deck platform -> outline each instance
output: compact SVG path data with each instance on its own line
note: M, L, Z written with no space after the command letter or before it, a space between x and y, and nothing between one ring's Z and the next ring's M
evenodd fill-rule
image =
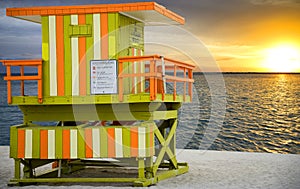
M176 188L180 189L185 188L196 189L207 188L214 189L225 188L238 189L243 188L247 189L253 188L276 189L295 189L300 187L299 177L300 173L299 164L300 166L300 155L290 154L251 153L241 152L210 151L190 150L185 150L177 149L177 157L179 161L184 161L188 162L190 167L189 172L179 177L174 177L167 180L160 181L158 184L150 187L151 189L162 188ZM127 183L74 183L62 183L58 186L55 184L46 183L22 187L23 189L60 188L60 189L72 187L73 188L90 189L95 187L100 188L133 188ZM9 188L9 189L20 188L18 187L8 187L7 185L8 181L12 178L14 173L13 168L14 160L9 158L9 146L0 146L0 165L1 169L0 174L0 188L4 189ZM96 170L89 172L77 172L83 175L75 174L82 177L91 176L97 174ZM107 170L110 175L114 174L112 170Z

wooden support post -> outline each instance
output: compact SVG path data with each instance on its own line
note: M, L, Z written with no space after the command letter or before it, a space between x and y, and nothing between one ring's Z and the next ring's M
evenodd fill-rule
M185 103L186 99L186 81L184 81L183 92L183 100ZM183 68L183 71L184 79L186 79L186 68Z
M16 179L20 179L20 159L14 159L15 163L15 171L14 178Z
M123 75L122 77L123 73L123 62L120 61L119 64L119 73L118 75L119 81L118 83L119 87L118 91L119 89L119 101L122 102L123 100L123 89L124 91L123 86Z
M139 158L138 161L138 178L145 178L145 162L144 158Z
M7 67L7 78L8 76L7 85L7 96L8 104L11 104L12 102L11 86L11 79L10 81L11 73L11 67L9 64Z
M42 103L43 99L43 95L42 82L42 64L39 64L38 67L38 78L39 76L38 83L38 99L39 103Z
M177 92L176 89L177 91L176 80L174 80L173 93L173 101L177 100L176 99ZM176 77L177 73L177 67L175 64L174 69L174 77Z
M154 78L155 70L155 62L156 61L152 60L150 62L150 76L151 74L150 79L150 100L154 100L156 99L155 88L156 87L155 82L155 76Z
M153 170L153 156L149 157L147 157L145 161L146 161L146 176L147 180L149 178L153 178L155 176Z
M190 98L190 102L192 102L192 82L189 82L188 85L189 94ZM188 77L189 79L193 79L193 74L191 69L188 69Z
M24 96L24 80L21 80L21 84L20 91L21 96ZM22 78L24 75L24 66L20 66L20 74Z

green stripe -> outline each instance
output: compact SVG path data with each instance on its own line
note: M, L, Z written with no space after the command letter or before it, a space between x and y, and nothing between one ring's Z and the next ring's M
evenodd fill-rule
M17 158L18 144L17 146L18 142L18 136L17 127L15 126L11 127L10 128L10 157L13 158Z
M120 47L118 47L119 51L119 56L131 56L131 52L129 40L130 32L129 34L129 29L130 21L131 19L122 15L121 14L119 21L120 19L120 24L122 29L122 33L119 34L121 39L120 42ZM126 94L130 93L130 88L131 78L125 78L123 79L124 93ZM123 63L123 73L128 74L126 73L130 73L129 69L127 68L130 68L128 62L124 62L126 63Z
M118 34L117 36L118 31L117 31L119 23L119 14L117 13L108 13L108 30L109 36L108 34L109 50L109 57L110 59L114 59L117 58L117 39Z
M62 157L62 149L63 151L62 146L62 128L60 127L58 128L56 128L55 131L55 141L56 139L55 145L55 149L56 159L61 159Z
M40 129L38 128L34 128L33 130L32 128L33 134L33 144L32 149L33 147L32 151L33 149L32 154L32 158L39 158L40 156Z
M86 82L87 90L87 95L90 95L90 61L93 59L94 55L94 37L93 33L92 34L90 37L86 37L86 78L87 84ZM86 24L89 25L93 26L93 16L92 14L87 14L86 17ZM93 28L92 26L92 32L93 32Z
M123 149L123 153L124 157L131 157L130 154L130 127L124 127L122 130L123 136L122 134Z
M150 133L150 128L151 126L150 125L146 127L146 139L145 137L146 143L146 157L149 157L150 155L150 136L151 138Z
M85 158L85 149L84 134L84 129L78 129L78 135L77 133L78 141L78 150L77 148L78 152L77 150L78 156L78 158Z
M101 127L100 130L100 157L107 157L108 155L108 144L107 139L108 141L108 136L107 136L108 134L106 129L104 128L106 127Z
M119 36L121 40L120 40L118 44L119 44L118 49L119 55L120 57L124 56L128 56L129 50L128 52L129 44L129 26L128 28L129 22L129 18L122 15L120 15L119 18L119 23L121 30L121 32L119 32Z
M42 50L43 68L43 77L43 96L50 96L50 82L49 63L49 20L48 16L42 16L41 21L42 19Z
M69 36L68 30L71 23L71 17L69 16L64 16L64 73L65 79L64 77L65 85L65 96L72 96L72 62L71 53L71 39Z

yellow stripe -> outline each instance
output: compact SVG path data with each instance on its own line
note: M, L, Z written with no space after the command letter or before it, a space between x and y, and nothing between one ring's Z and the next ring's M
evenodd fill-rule
M48 159L55 159L55 130L48 130Z
M26 130L25 137L25 158L32 158L32 130Z
M77 150L78 152L77 148L78 144L77 146L77 130L75 129L71 129L70 132L70 158L72 159L76 159L77 157Z
M57 96L57 66L56 47L56 17L54 16L49 16L49 40L50 62L50 96Z
M94 59L96 60L100 60L101 58L101 42L100 40L101 30L100 26L101 28L100 18L100 14L93 14L93 26L94 32L93 30L94 40Z
M72 95L74 96L78 96L79 94L79 55L78 38L76 37L72 37L71 40L71 44L72 62ZM71 24L74 25L78 25L78 15L71 15Z

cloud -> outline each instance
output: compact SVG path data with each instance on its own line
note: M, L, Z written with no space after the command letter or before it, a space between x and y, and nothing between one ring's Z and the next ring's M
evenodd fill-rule
M278 5L283 6L292 6L292 7L296 6L300 6L300 1L298 0L252 0L250 1L252 4L259 5L275 5L280 6Z

